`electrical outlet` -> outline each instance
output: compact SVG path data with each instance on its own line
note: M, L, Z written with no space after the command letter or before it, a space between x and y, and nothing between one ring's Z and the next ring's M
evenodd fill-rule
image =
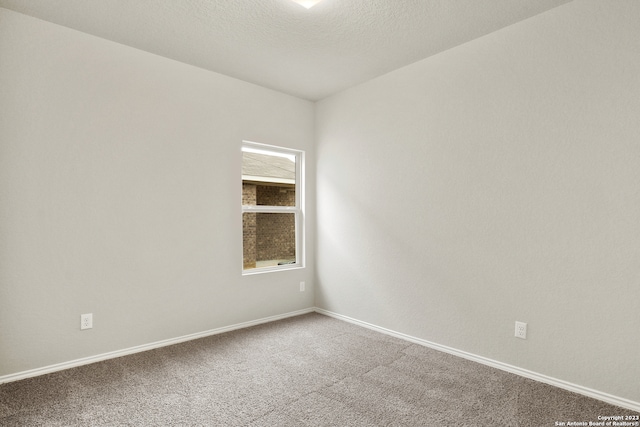
M527 323L516 321L515 324L515 337L523 339L526 339L527 331Z
M81 320L80 329L82 330L87 329L91 329L93 326L92 312L87 314L82 314L81 316Z
M304 292L305 290L305 282L303 281L301 282L300 283L300 292Z

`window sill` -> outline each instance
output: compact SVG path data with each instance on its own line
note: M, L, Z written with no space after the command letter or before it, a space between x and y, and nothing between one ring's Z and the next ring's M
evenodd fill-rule
M267 273L292 270L301 269L305 267L300 264L288 264L286 265L273 266L265 267L261 267L249 269L242 269L242 275L244 276L260 274Z

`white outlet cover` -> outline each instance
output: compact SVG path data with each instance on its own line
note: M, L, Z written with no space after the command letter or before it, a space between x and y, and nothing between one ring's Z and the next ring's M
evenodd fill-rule
M87 314L82 314L81 316L81 320L80 329L82 330L87 329L91 329L93 326L92 312Z
M527 323L516 321L515 324L515 337L523 339L526 339L527 331Z

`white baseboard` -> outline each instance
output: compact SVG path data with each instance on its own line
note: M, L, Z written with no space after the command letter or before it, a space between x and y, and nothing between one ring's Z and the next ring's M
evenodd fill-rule
M554 386L624 408L640 412L640 403L595 390L504 363L435 343L381 327L320 308L315 307L296 311L232 325L170 339L164 340L120 350L83 358L7 375L0 377L0 384L21 380L71 368L154 349L209 336L219 334L309 313L315 312L367 328L382 333L479 363L527 378Z
M313 312L315 308L308 308L296 311L232 325L170 339L155 342L125 349L83 358L39 368L29 370L3 376L0 376L0 384L11 382L55 372L110 359L158 348L188 341L257 325Z
M418 338L381 327L320 308L315 307L315 312L351 323L408 341L430 348L448 353L453 355L530 379L544 383L589 397L617 406L635 411L640 413L640 403L595 390L541 374L511 365L466 352Z

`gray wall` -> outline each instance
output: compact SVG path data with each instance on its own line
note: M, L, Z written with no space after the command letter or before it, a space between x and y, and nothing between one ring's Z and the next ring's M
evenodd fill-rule
M409 335L607 393L640 402L638 351L640 347L640 94L640 2L634 0L576 1L320 101L317 107L317 207L316 306ZM513 338L516 319L530 324L528 340Z
M0 284L0 376L298 310L313 307L313 264L302 270L242 277L241 178L241 143L243 139L308 151L308 212L313 213L313 138L314 104L6 10L0 9ZM94 313L94 330L79 331L80 313ZM309 257L313 257L313 215L307 215ZM306 280L307 292L299 292L299 281Z

